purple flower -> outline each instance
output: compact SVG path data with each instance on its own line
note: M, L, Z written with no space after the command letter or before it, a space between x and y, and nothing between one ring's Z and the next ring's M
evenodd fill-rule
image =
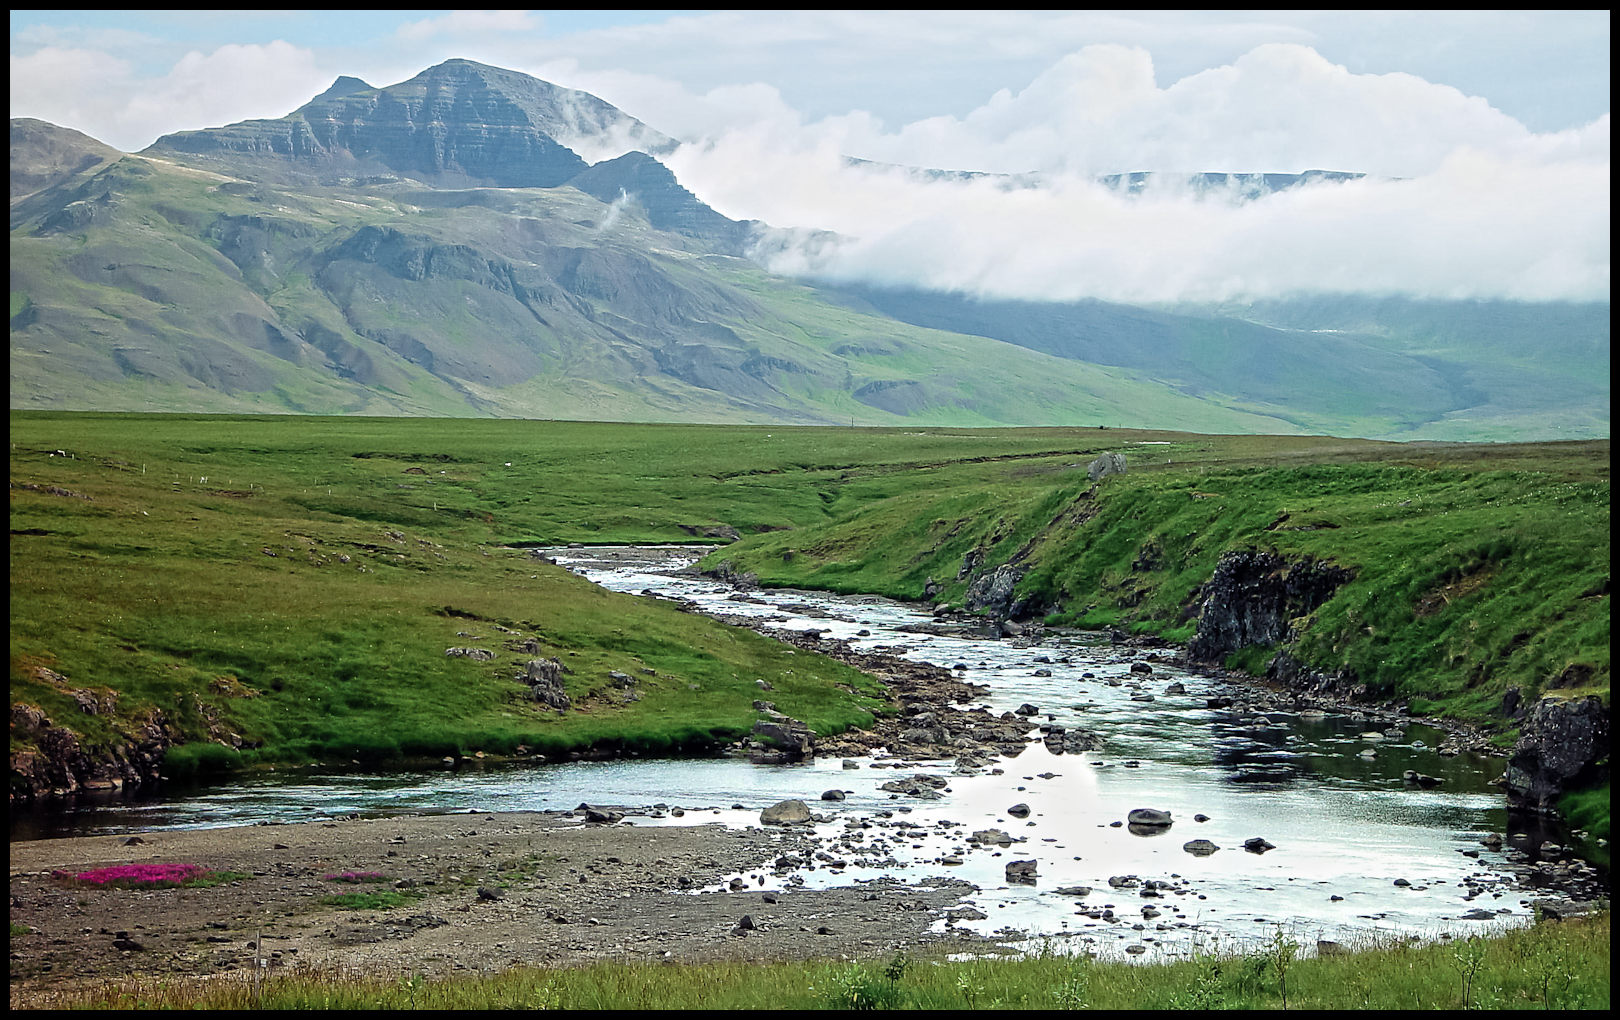
M76 873L55 871L52 876L81 885L109 888L159 888L178 887L207 876L212 873L198 864L131 864L107 867Z

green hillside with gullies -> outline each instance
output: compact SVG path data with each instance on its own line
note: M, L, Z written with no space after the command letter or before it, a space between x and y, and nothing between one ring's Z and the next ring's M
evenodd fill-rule
M429 191L403 184L371 189L303 190L240 181L158 160L129 155L65 188L34 196L13 206L11 391L14 408L487 416L646 421L988 424L1088 421L1141 424L1157 418L1225 431L1288 427L1265 413L1227 408L1172 391L1126 370L1093 368L1001 343L920 328L820 301L812 290L648 225L645 213L621 211L571 188Z

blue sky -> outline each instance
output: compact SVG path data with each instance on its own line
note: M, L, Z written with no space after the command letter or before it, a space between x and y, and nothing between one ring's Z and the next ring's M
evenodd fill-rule
M343 74L390 86L450 57L467 57L589 92L686 144L666 158L682 183L724 214L798 231L836 230L844 241L821 249L784 240L771 268L1022 297L1219 300L1312 288L1447 296L1606 299L1610 273L1610 12L1322 12L794 11L540 11L220 12L12 11L10 112L77 129L130 152L166 133L290 113ZM1299 172L1310 168L1368 173L1366 183L1242 205L1167 193L1123 205L1094 187L1099 173ZM1039 174L1040 188L1012 192L992 182L939 184L880 169L885 165ZM586 139L580 153L593 161L623 151ZM880 165L852 170L845 155Z

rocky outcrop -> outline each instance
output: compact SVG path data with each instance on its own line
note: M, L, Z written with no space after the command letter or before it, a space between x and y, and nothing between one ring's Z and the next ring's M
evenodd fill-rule
M764 710L764 717L756 721L752 731L756 744L749 757L757 763L780 763L801 761L814 755L815 733L804 723L772 710Z
M1122 454L1114 453L1106 453L1091 461L1087 466L1088 479L1095 482L1107 476L1126 473L1127 469L1126 459Z
M1547 697L1537 703L1513 752L1504 777L1510 806L1548 814L1554 813L1556 799L1565 791L1593 784L1606 769L1609 756L1610 711L1596 695L1570 699Z
M520 679L529 685L531 695L534 700L559 711L567 710L571 705L571 700L565 691L562 678L566 670L557 658L531 659Z
M1336 589L1354 576L1350 570L1311 557L1291 561L1271 551L1250 549L1226 553L1217 564L1213 577L1200 590L1201 603L1197 630L1188 650L1194 661L1219 662L1232 653L1248 646L1281 644L1291 638L1292 621L1317 609Z
M154 709L127 727L124 740L104 748L85 748L81 734L68 726L55 724L39 707L18 702L11 707L10 804L132 789L157 783L167 750L177 741L162 712ZM91 707L101 708L92 693L79 700L81 710L92 715Z
M1006 618L1012 615L1015 602L1015 589L1024 572L1021 568L1008 564L1002 564L993 570L975 577L969 584L965 594L966 607L971 611L984 610L999 618Z

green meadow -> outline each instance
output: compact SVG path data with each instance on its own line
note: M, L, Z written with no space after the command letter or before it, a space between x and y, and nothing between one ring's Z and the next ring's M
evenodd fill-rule
M863 723L882 708L874 681L850 669L660 603L609 594L527 553L530 546L563 543L708 542L723 527L743 536L708 559L759 575L761 582L921 598L932 580L941 602L963 604L966 558L1021 566L1020 594L1053 624L1114 627L1183 642L1193 635L1199 590L1224 552L1250 547L1329 560L1355 577L1295 629L1290 654L1324 671L1349 666L1374 694L1487 726L1512 739L1502 695L1609 693L1609 442L1504 445L1402 444L1297 436L1218 436L1116 429L1004 429L639 425L507 420L11 413L11 678L13 702L31 702L94 746L120 745L157 709L187 745L170 755L174 772L274 761L384 761L471 752L712 749L748 732L761 679L779 708L825 732ZM516 676L531 655L508 646L528 638L564 664L573 709L560 715L533 703ZM1085 464L1107 451L1126 454L1129 473L1090 483ZM72 691L116 695L112 709L85 714ZM1275 649L1248 649L1230 664L1261 670ZM448 647L494 650L493 663L446 657ZM637 677L635 701L608 680L613 671Z

